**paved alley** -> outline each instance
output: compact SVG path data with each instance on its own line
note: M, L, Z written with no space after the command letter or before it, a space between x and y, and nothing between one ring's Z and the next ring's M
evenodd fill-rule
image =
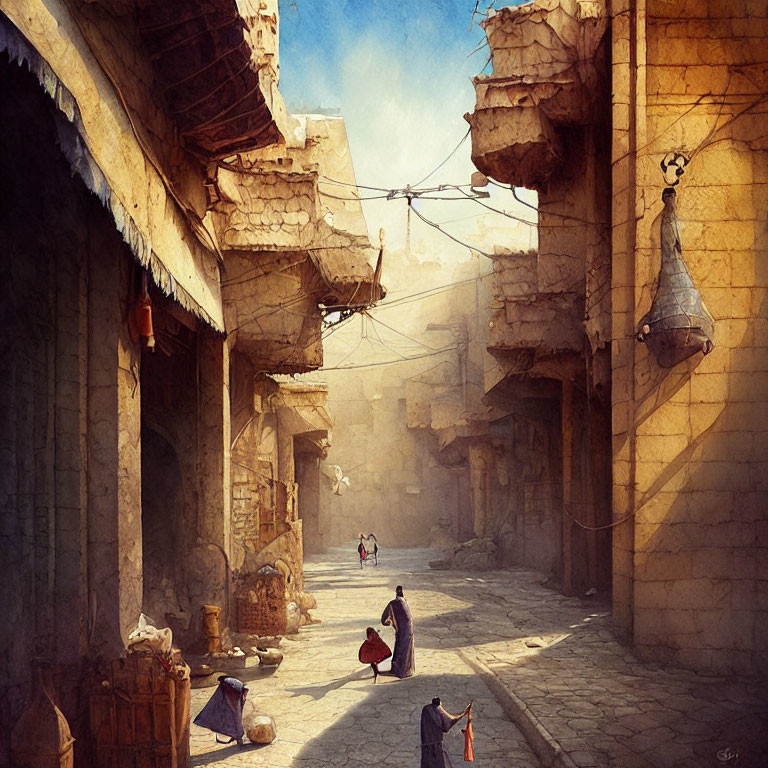
M421 708L438 694L449 712L459 712L473 698L476 768L536 768L539 764L523 735L510 721L480 677L457 653L461 644L453 641L450 629L454 617L472 615L477 609L471 598L459 600L441 589L433 571L428 572L427 559L435 553L417 549L383 553L378 567L368 565L360 570L354 544L346 551L337 551L305 564L306 589L317 597L318 607L312 612L322 622L302 629L296 639L283 639L284 662L274 674L261 676L258 667L245 671L241 678L248 681L250 705L276 719L279 738L270 746L241 748L216 744L212 733L192 725L192 766L254 766L338 768L366 763L403 768L420 764L419 723ZM357 661L358 648L365 638L365 626L375 626L391 648L394 644L393 629L379 625L381 613L401 582L414 615L417 675L404 681L382 676L374 687L370 668ZM463 761L463 737L459 723L444 739L455 766ZM193 689L193 718L215 689ZM505 621L501 605L492 607L498 621ZM465 636L466 624L462 624L460 638Z
M192 766L314 766L336 768L365 762L403 767L419 765L419 709L437 693L449 711L460 711L471 697L475 699L476 766L534 767L543 764L608 768L706 768L723 765L750 768L764 767L768 709L764 688L755 681L717 678L640 662L612 638L608 608L598 599L567 598L543 585L544 575L524 569L478 573L429 570L427 561L436 554L427 550L383 551L380 566L359 568L353 544L348 550L335 550L306 564L307 589L317 596L319 624L302 629L296 640L283 639L284 662L276 673L261 677L258 668L248 672L251 702L261 712L275 716L279 739L268 747L240 749L216 744L211 733L192 726ZM370 671L356 661L366 625L378 626L380 613L401 582L415 618L417 676L404 681L384 677L374 688ZM459 725L445 738L451 755L461 762L462 736ZM543 760L539 762L519 730L508 720L507 711L527 731ZM193 713L200 709L213 689L193 690ZM382 627L382 637L392 646L392 630ZM489 691L486 681L496 689L504 709Z

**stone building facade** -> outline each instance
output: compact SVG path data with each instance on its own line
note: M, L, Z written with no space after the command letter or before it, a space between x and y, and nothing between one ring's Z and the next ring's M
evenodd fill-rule
M360 203L346 202L337 222L330 222L319 202L319 174L337 170L339 156L351 167L342 120L332 124L288 116L277 88L277 2L177 2L0 1L0 79L2 87L0 149L6 170L6 189L0 204L2 323L0 330L0 423L3 589L6 620L0 638L0 720L10 727L29 695L31 656L52 659L58 701L77 739L78 761L88 765L88 690L98 663L119 657L142 609L161 626L170 626L183 650L199 638L202 604L221 605L224 624L236 629L231 595L252 569L268 564L283 572L289 596L302 590L301 511L308 507L330 424L323 388L298 388L270 377L321 365L324 305L345 306L353 292L374 302L378 294ZM310 143L315 154L286 173L257 166L273 147L285 166ZM7 762L8 726L0 734L0 764ZM303 503L297 486L305 482L310 492Z
M530 387L544 376L559 389L552 421L562 433L562 563L564 587L577 585L575 558L611 576L614 627L642 656L704 670L748 672L765 671L766 631L766 433L761 427L768 390L768 367L765 360L766 162L766 63L768 12L764 3L675 3L637 0L608 4L591 0L546 0L492 12L485 23L493 58L493 74L476 78L477 105L471 121L475 165L496 180L539 190L540 251L497 260L499 288L493 310L491 348L514 379L526 378ZM636 336L656 292L661 259L662 189L675 185L682 258L715 322L714 350L663 369Z
M529 210L533 222L538 214L539 249L518 253L497 249L494 258L494 284L488 348L499 364L486 382L486 401L517 414L504 439L509 443L504 452L485 451L484 505L506 506L509 520L509 548L515 561L547 570L561 583L565 594L583 593L592 588L607 591L610 585L610 537L602 527L610 522L610 402L609 223L609 159L602 150L611 134L607 110L610 87L606 69L606 20L593 3L552 2L500 9L484 22L492 54L493 72L475 79L477 101L474 113L467 116L472 132L472 158L478 169L498 182L538 191L538 211ZM493 479L502 468L521 484L513 495Z

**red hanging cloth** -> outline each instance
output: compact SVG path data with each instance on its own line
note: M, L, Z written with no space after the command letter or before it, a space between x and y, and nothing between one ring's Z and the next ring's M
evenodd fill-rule
M474 762L474 737L472 725L472 706L470 703L469 711L467 715L467 721L466 728L461 730L463 731L465 737L464 752L464 761L470 762Z

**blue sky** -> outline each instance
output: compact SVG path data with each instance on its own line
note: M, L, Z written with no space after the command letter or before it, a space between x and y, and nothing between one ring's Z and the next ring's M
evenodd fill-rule
M455 75L458 87L471 93L468 79L479 70L487 56L487 49L474 55L469 61L465 58L484 37L482 30L475 24L469 29L475 0L288 0L281 0L282 90L290 107L314 106L341 107L347 79L354 74L344 66L350 50L358 50L369 44L391 57L398 73L404 70L416 91L428 89L436 71L441 80L447 67Z
M470 78L482 70L488 59L488 46L470 55L486 38L478 15L471 24L475 0L280 0L281 48L280 52L281 78L280 89L290 110L338 109L346 123L358 184L391 188L417 182L447 156L469 129L463 115L474 108L474 89ZM369 202L364 207L372 235L383 225L393 246L401 245L404 237L404 202ZM473 169L470 159L470 140L466 140L450 161L429 182L466 184ZM472 203L424 203L424 209L433 220L444 221L480 214L482 210ZM495 203L511 209L506 193L497 190ZM488 0L481 1L481 10L487 6Z

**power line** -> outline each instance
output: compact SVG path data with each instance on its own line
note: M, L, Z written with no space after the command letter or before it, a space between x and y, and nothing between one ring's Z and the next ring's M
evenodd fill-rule
M373 363L348 366L341 366L323 367L319 369L320 371L345 370L349 370L366 368L377 367L426 358L441 354L445 352L457 349L456 345L450 345L439 350L414 356L407 357L397 360L384 361Z
M488 210L527 225L535 227L538 227L538 222L532 222L501 210L495 208L484 203L476 197L474 197L466 193L462 189L457 188L457 190L468 199L473 201Z
M561 217L559 218L575 221L594 226L607 226L607 222L595 222L586 219L548 210L544 210L525 201L518 197L516 189L512 184L508 186L497 182L489 178L489 182L494 186L512 192L514 199L519 203L537 212L540 216L544 215ZM538 222L536 226L542 226ZM511 214L502 214L506 216Z
M326 182L340 186L351 187L358 189L365 189L370 191L385 192L390 192L391 190L385 188L368 186L356 183L346 182L334 179L325 175L321 175L320 178L325 180Z
M411 186L417 187L433 175L448 162L451 158L458 150L470 135L471 127L470 127L458 143L443 161L438 164L435 168L419 181Z
M374 322L408 340L415 343L420 346L431 351L436 351L435 348L428 345L396 329L371 315L366 310L362 312Z
M474 251L491 259L493 255L477 247L469 244L452 235L444 230L437 224L431 221L421 214L415 207L414 209L409 198L409 209L413 210L414 214L426 224L434 228L453 241L472 251Z
M352 201L364 201L382 199L388 199L390 194L373 195L364 197L360 196L343 197L331 194L318 189L318 192L320 196L338 200L354 202Z
M404 303L409 303L413 300L419 300L418 296L428 298L431 296L450 289L455 286L478 281L491 276L494 272L487 272L477 276L445 284L414 293L389 301L383 301L379 302L373 306L362 305L355 305L359 307L365 307L370 311L374 311L398 305ZM330 305L324 308L331 311L341 308L347 308L351 305Z

